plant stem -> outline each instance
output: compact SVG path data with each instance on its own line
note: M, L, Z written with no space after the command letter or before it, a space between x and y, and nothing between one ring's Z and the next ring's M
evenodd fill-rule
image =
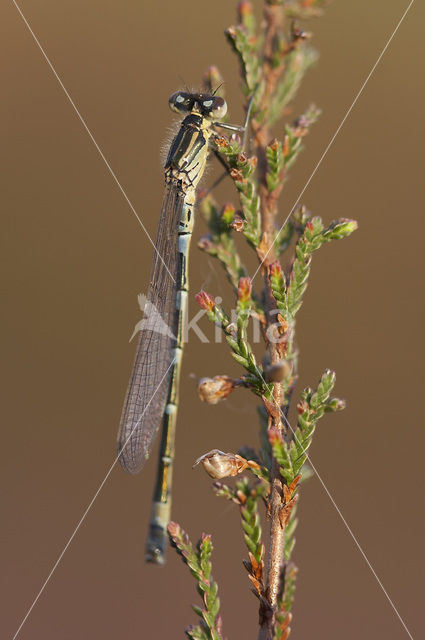
M270 532L266 566L265 601L261 602L259 616L260 628L257 640L272 640L275 622L275 616L280 585L281 572L284 555L284 530L280 516L283 505L283 482L277 461L273 458L272 465L269 504ZM273 244L275 232L275 221L277 213L276 199L270 197L266 179L267 165L266 148L270 141L270 132L267 124L268 120L266 116L261 124L254 119L252 125L258 162L259 192L261 203L260 209L262 233L261 252L259 256L262 261L262 265L265 288L265 305L267 328L270 332L277 319L276 314L277 310L276 302L271 289L268 270L268 266L276 259ZM273 69L271 62L273 51L273 42L279 29L281 28L282 14L280 6L266 4L264 9L265 33L263 76L265 85L261 107L266 110L282 68ZM269 431L284 431L281 416L281 408L285 402L282 382L275 382L273 388L274 411L267 407L269 415ZM272 339L272 335L267 334L268 340L267 348L269 360L272 365L282 360L278 342Z
M264 602L260 606L260 628L258 640L271 640L273 636L275 614L280 583L281 570L283 561L284 531L280 516L283 505L283 482L277 461L273 457L271 472L271 479L269 505L270 533L267 560L267 568L265 590L266 607ZM284 403L283 383L278 382L273 384L273 390L274 410L269 411L269 431L276 431L283 432L284 428L281 419L281 408ZM266 313L268 329L276 320L276 315L271 313L276 309L275 302L270 289L270 283L267 275L265 275L267 313ZM268 353L271 364L276 364L281 358L277 344L271 340L268 344ZM262 217L272 217L271 212L262 212Z

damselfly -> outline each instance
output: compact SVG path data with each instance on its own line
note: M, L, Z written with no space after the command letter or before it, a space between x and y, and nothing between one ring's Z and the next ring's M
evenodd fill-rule
M165 192L158 227L146 305L148 315L140 334L121 419L118 437L119 458L124 469L132 474L140 471L150 454L154 439L162 421L162 435L156 484L146 550L146 559L157 564L163 563L171 505L171 488L178 395L178 387L183 345L182 331L187 313L188 278L188 255L193 226L197 186L204 172L211 138L217 135L213 128L217 126L233 131L246 132L251 102L250 101L244 126L236 126L218 122L226 115L227 105L223 98L214 94L179 92L172 93L169 99L170 108L175 112L186 115L171 145L165 165Z

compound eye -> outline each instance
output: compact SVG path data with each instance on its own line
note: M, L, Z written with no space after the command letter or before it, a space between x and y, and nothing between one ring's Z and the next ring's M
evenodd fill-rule
M212 105L209 107L212 118L220 119L224 118L227 112L227 104L225 100L218 96L212 99ZM205 101L204 104L205 107Z
M171 110L177 113L186 112L191 110L192 104L192 100L191 95L185 92L177 91L172 94L169 99L169 106Z

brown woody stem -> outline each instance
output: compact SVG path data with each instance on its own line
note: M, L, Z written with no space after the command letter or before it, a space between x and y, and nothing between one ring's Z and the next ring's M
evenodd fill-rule
M261 125L254 120L252 124L258 163L258 171L260 187L262 238L260 257L262 263L265 288L266 318L269 338L267 347L269 360L272 365L280 361L279 345L271 331L276 322L276 303L271 290L268 267L275 259L273 244L277 211L276 200L270 197L266 180L267 163L266 158L266 147L269 142L270 134L265 117ZM283 482L277 462L273 459L271 473L271 481L269 501L270 531L267 559L267 570L264 588L264 597L260 604L259 629L258 640L272 640L273 636L283 559L284 539L284 529L282 525L281 512L284 505L283 490ZM267 104L274 90L280 71L273 68L271 64L273 41L281 25L282 14L281 7L274 5L266 5L264 14L266 26L263 73L265 88L261 108L267 110ZM274 411L268 407L269 419L269 430L283 432L284 428L282 423L281 408L284 403L283 384L279 382L273 384Z

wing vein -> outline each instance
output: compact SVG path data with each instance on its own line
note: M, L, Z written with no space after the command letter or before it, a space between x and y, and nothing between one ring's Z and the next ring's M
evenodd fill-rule
M136 473L141 470L149 456L156 435L159 429L166 404L172 377L174 351L178 326L178 312L176 303L179 264L178 257L178 227L184 199L174 186L170 185L166 190L163 200L156 238L144 318L122 413L118 437L118 448L121 464L126 471Z

